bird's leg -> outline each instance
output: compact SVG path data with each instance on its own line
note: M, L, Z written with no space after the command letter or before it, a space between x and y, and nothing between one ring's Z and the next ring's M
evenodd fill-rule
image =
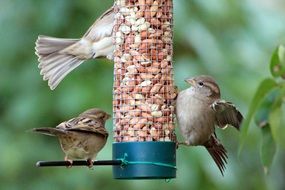
M87 165L90 169L93 168L93 160L89 158L87 160L87 164L89 165Z
M176 142L176 149L180 148L179 147L179 142Z
M73 160L67 158L69 157L65 156L64 160L70 163L69 164L69 165L65 167L70 168L71 168L73 163Z

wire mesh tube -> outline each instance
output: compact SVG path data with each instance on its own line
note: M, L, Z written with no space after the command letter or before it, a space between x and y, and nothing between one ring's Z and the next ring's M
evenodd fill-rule
M114 59L114 87L113 92L114 138L115 142L171 141L175 141L174 124L174 100L176 96L176 88L174 87L173 76L172 58L173 50L172 42L173 10L172 0L115 0L115 25L113 33L115 46Z

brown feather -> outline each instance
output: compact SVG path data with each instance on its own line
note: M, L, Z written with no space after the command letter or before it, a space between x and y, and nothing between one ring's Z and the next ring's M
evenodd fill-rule
M242 122L243 118L242 114L237 109L231 102L229 102L222 100L216 100L211 106L211 108L215 111L216 115L216 126L217 124L220 128L224 128L228 125L230 125L234 127L239 130Z
M66 132L62 130L55 128L34 128L33 130L32 128L32 132L40 133L46 135L52 136L56 136L66 134Z
M204 145L211 156L215 162L219 169L222 175L224 175L224 171L226 167L225 166L227 162L227 158L228 158L226 149L224 147L213 134L210 138Z

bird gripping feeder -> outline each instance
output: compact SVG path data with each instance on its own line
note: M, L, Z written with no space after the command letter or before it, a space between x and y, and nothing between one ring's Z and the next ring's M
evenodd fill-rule
M115 22L113 33L115 47L114 56L114 75L113 98L114 133L113 154L113 160L121 160L123 164L119 166L113 166L113 174L115 179L164 179L176 177L176 137L174 131L175 126L174 121L174 100L177 94L174 86L173 77L172 57L173 51L172 41L173 33L172 23L173 19L173 5L172 0L115 0Z

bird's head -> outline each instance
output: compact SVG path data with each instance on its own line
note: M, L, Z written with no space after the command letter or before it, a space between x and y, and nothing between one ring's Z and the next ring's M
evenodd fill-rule
M219 87L215 81L211 76L203 75L199 75L201 76L192 77L184 80L186 82L192 86L193 91L199 95L199 96L215 98L220 98L220 91Z
M105 122L107 120L112 117L111 116L111 115L100 109L96 108L93 108L85 111L81 114L79 115L82 116L86 116L91 117L95 119L99 119Z

